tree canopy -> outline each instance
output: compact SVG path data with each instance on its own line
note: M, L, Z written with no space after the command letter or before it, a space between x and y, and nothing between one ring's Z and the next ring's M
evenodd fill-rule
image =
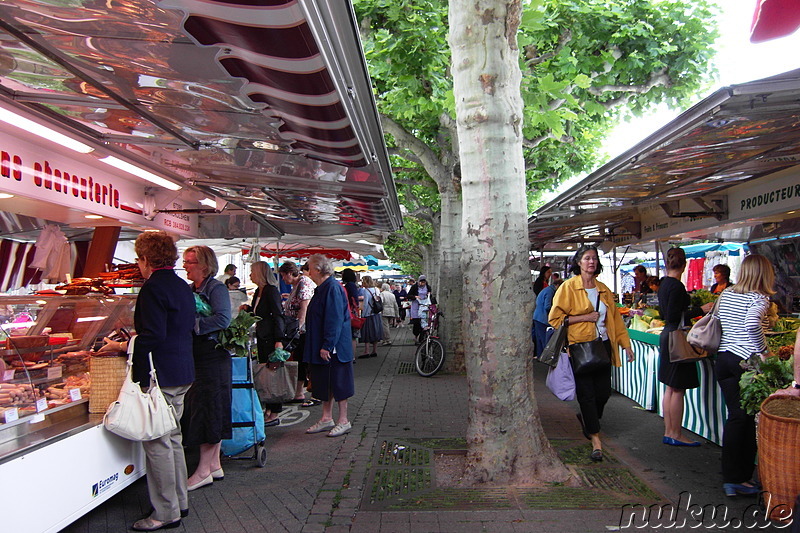
M534 207L542 192L555 189L561 182L600 163L599 149L607 133L621 119L644 112L658 102L683 107L708 85L714 70L709 67L717 34L713 25L715 4L705 0L533 0L525 3L518 36L524 108L524 152L530 209ZM453 150L452 127L446 123L455 116L447 32L447 0L354 0L354 6L361 23L365 54L376 91L379 110L429 148L436 157ZM388 142L391 150L408 162L395 167L401 186L409 182L434 184L421 178L419 154L399 146L391 134Z

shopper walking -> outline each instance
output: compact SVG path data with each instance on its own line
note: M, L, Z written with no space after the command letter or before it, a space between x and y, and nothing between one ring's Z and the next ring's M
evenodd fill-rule
M602 339L611 364L592 372L575 375L577 397L580 408L579 420L585 437L592 442L591 461L603 461L602 444L599 433L604 408L611 394L611 366L622 366L617 347L621 346L626 350L628 363L634 360L629 336L620 315L616 310L614 296L607 286L596 279L603 269L595 246L582 246L572 259L571 272L576 275L564 282L555 293L548 323L557 328L568 316L568 344L593 341L599 335Z
M383 283L381 287L380 297L383 304L383 309L381 313L382 327L382 345L392 345L390 332L393 324L399 314L399 311L395 296L391 291L389 284Z

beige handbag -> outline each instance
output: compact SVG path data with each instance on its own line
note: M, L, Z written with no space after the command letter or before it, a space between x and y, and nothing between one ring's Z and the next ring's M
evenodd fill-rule
M723 292L716 300L710 312L693 325L686 335L688 343L693 346L711 353L717 353L721 340L722 329L720 321L716 314L719 303L724 294Z

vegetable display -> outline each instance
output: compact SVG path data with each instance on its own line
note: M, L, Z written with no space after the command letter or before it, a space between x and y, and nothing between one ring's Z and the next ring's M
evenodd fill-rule
M743 410L752 415L758 413L761 405L766 398L777 390L787 387L793 381L793 358L783 360L777 356L771 356L762 361L759 355L754 355L749 359L740 363L745 370L740 379L740 403Z
M690 301L692 306L699 307L707 303L715 302L718 296L705 289L699 289L690 294Z

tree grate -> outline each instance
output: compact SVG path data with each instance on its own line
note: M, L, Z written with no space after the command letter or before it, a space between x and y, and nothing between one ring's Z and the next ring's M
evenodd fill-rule
M466 446L465 440L460 438L428 438L400 439L390 438L378 442L361 509L386 511L429 510L581 509L614 509L626 504L650 505L666 500L611 455L604 451L604 463L592 463L588 457L591 448L584 441L566 440L550 441L562 460L574 470L582 485L578 487L570 487L559 484L540 488L469 488L435 487L435 458L437 452L463 450Z
M379 466L401 466L405 467L414 466L431 467L432 450L427 448L412 445L405 442L397 442L390 440L385 440L380 446L376 463Z
M406 362L402 361L398 363L397 375L405 375L417 373L416 372L415 366L413 362Z
M582 482L586 485L599 489L611 491L630 498L643 498L656 501L660 498L652 489L632 474L629 470L622 468L606 468L600 469L582 468L578 467L576 469Z
M432 484L431 473L431 468L413 468L401 469L385 468L376 470L375 476L370 493L370 502L372 503L384 501L389 498L400 497L420 492L420 491L431 488Z

